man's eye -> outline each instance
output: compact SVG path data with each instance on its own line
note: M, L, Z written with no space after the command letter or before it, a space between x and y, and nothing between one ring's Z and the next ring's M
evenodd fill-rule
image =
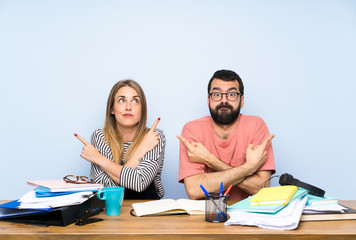
M216 93L218 92L212 94L215 95L213 96L220 97L221 93Z
M235 92L229 92L228 95L232 97L236 96L237 93Z

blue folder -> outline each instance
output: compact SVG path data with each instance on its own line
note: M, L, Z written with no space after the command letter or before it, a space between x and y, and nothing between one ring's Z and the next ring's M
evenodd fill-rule
M88 190L84 191L73 191L57 192L51 192L47 190L40 188L36 188L35 191L36 197L40 198L45 197L52 197L66 195L79 192L88 192ZM91 190L89 191L96 192L97 192L97 190Z
M25 215L39 213L43 213L51 210L53 208L43 209L20 209L16 208L20 205L20 202L18 200L14 200L0 205L0 219L3 218L8 218L16 216L20 216Z

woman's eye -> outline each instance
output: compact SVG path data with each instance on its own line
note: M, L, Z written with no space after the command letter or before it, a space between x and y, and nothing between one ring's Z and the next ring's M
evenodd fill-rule
M125 101L126 100L122 98L117 101L120 103L124 103Z
M133 103L138 104L139 103L139 99L133 99Z

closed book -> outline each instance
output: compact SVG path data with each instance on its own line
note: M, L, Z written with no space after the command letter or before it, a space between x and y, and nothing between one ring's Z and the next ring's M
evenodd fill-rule
M249 200L251 206L278 204L282 204L286 205L297 191L299 187L292 185L287 185L283 186L271 187L263 188Z
M27 184L52 192L56 192L77 191L86 191L97 190L103 188L103 184L93 183L78 184L65 182L64 180L37 180L35 181L28 181Z
M328 196L321 197L309 194L308 193L308 198L307 205L313 206L317 205L334 204L338 203L338 199L336 197Z

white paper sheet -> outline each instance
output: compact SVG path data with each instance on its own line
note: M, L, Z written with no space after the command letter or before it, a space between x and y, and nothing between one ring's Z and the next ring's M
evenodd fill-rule
M23 209L31 209L52 208L57 207L74 205L82 203L93 195L93 192L90 191L86 192L79 192L71 194L61 196L49 197L42 197L40 198L36 197L35 190L34 190L27 193L21 198L19 200L21 203L18 208Z

